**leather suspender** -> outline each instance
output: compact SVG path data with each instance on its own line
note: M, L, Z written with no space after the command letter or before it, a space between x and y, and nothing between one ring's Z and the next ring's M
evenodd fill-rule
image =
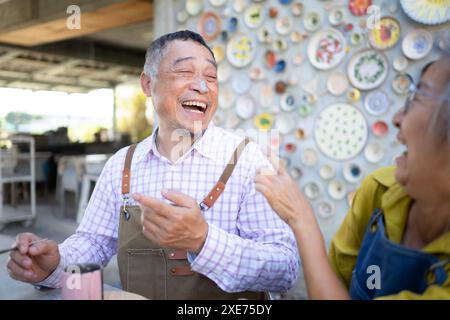
M224 190L225 186L233 171L245 147L250 141L247 136L238 146L235 150L218 181L208 194L203 200L200 204L201 210L207 210L213 206ZM123 204L125 210L128 203L130 189L131 177L131 164L133 155L137 146L138 145L134 144L129 147L126 155L122 178L122 190Z
M241 154L245 147L250 141L247 136L238 146L235 150L233 154L223 172L215 186L211 190L209 193L203 200L200 204L200 208L205 211L212 207L221 194L224 190L225 186L233 171L236 165Z

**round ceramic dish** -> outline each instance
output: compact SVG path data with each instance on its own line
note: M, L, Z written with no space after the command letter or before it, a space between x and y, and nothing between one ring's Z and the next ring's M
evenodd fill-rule
M449 4L447 0L442 1L428 0L400 0L400 3L405 13L413 20L420 23L427 25L433 25L445 23L450 21L450 13Z
M255 111L256 106L254 100L249 96L242 96L237 99L236 104L236 113L240 118L245 119L250 119L253 115Z
M371 90L376 88L384 82L388 74L389 65L386 56L380 52L368 49L370 50L364 50L357 53L352 56L348 65L347 72L350 83L359 90Z
M319 149L323 154L331 159L339 161L351 159L360 153L363 149L366 143L368 136L368 129L366 120L360 110L350 105L343 103L338 103L329 106L322 110L315 120L314 135L316 143Z
M346 44L344 36L337 29L330 29L322 31L316 33L309 42L307 51L309 60L314 67L324 70L333 68L334 67L341 63L345 56L345 50Z
M388 111L390 104L390 100L386 93L383 91L379 90L377 91L372 91L367 94L364 103L365 108L370 115L377 116L384 114Z
M430 53L432 49L433 45L433 38L430 32L422 29L414 29L407 34L404 38L402 42L402 50L405 56L412 60L422 59Z
M256 47L253 39L246 35L237 35L231 39L228 43L227 48L227 58L231 65L237 68L241 68L247 66L253 61L255 53Z
M379 25L371 30L368 37L370 45L374 48L378 50L385 50L391 48L399 41L401 29L398 20L392 17L382 17L379 23Z

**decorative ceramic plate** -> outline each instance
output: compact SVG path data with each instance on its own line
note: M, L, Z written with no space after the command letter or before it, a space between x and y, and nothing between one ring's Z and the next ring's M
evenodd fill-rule
M383 17L379 22L376 27L372 28L370 32L368 37L370 45L374 48L378 50L383 50L388 49L392 47L399 41L401 29L398 20L392 17Z
M275 39L272 44L272 48L277 52L283 52L287 50L288 48L288 44L286 40L285 39L277 38L279 39Z
M331 25L333 26L337 26L341 24L344 18L344 12L342 8L336 8L332 10L331 11L328 18Z
M235 97L235 93L227 86L221 86L221 89L219 90L219 94L218 98L219 108L226 109L228 109L233 105Z
M218 82L220 83L224 83L228 81L231 76L231 69L229 65L225 63L222 63L218 65L218 72L217 70L218 76Z
M371 130L372 128L372 134L373 132L374 136L381 138L385 136L386 136L389 131L389 127L387 123L386 122L382 120L379 120L374 123L373 124Z
M247 26L252 29L258 28L262 23L264 18L263 13L264 13L263 6L258 4L253 4L246 9L244 15L244 21Z
M392 82L392 87L395 93L401 95L406 95L408 92L410 88L413 83L413 79L409 74L403 73L398 73L394 78Z
M301 159L302 164L308 167L312 167L316 165L318 160L318 156L316 151L314 149L310 148L309 148L305 150L301 153L300 161Z
M274 118L272 114L268 113L262 113L254 118L254 125L261 130L267 131L268 130L272 127L274 120Z
M293 21L291 17L289 16L285 16L280 18L276 21L276 31L281 35L286 35L292 31L293 25Z
M250 87L251 87L252 83L251 79L244 73L238 73L233 76L233 78L231 83L233 89L237 94L241 95L249 91Z
M335 172L334 168L330 165L328 164L324 164L319 170L319 174L322 179L326 180L330 180L334 178L335 176Z
M253 39L248 36L244 35L237 35L228 42L227 47L227 57L229 62L235 67L240 68L244 67L248 65L253 61L255 54L256 47Z
M204 0L187 0L185 4L185 6L186 10L189 15L194 16L198 15L203 9L204 5Z
M248 119L252 117L255 111L255 103L253 99L249 96L242 96L237 99L236 106L236 113L240 118L244 119Z
M372 0L349 0L349 4L348 2L350 12L354 15L357 16L361 16L366 15L368 7L372 4Z
M271 84L269 83L265 83L261 85L260 92L260 103L261 107L266 108L272 106L274 99L274 92Z
M275 123L275 127L282 135L286 135L293 131L296 125L295 120L296 119L289 114L281 114L279 115L278 115Z
M309 198L311 200L315 199L319 197L321 193L320 186L315 182L310 182L306 183L303 189L304 191L305 196Z
M300 16L302 15L304 11L304 7L303 3L299 2L296 2L292 4L292 12L293 16Z
M395 58L393 62L393 69L399 72L403 72L407 69L408 65L409 64L407 59L403 56L399 56Z
M317 12L310 12L310 13L306 15L303 22L304 22L304 26L307 31L312 32L317 31L320 27L322 22L321 17Z
M318 215L323 219L328 219L334 216L335 214L335 209L334 205L330 202L323 201L318 204Z
M216 62L216 63L220 63L224 60L225 56L225 50L224 46L219 44L220 45L215 45L210 49L213 51Z
M284 93L280 98L280 106L283 111L288 112L293 111L296 107L296 101L295 96L289 93Z
M400 0L401 5L406 14L413 20L420 23L428 25L432 25L444 23L450 21L450 0Z
M244 10L246 5L246 1L244 0L233 0L232 7L235 12L240 13Z
M227 21L226 30L230 32L231 33L233 33L237 31L239 22L237 17L230 17Z
M350 82L353 86L361 90L371 90L381 85L387 77L389 67L387 58L380 52L368 49L359 52L353 55L348 65L347 71Z
M344 36L338 30L334 29L329 29L316 33L313 37L309 42L308 47L308 57L312 65L317 68L323 70L330 69L336 66L341 63L344 58L345 54L345 49L346 45Z
M352 88L352 89L348 91L347 96L348 101L353 102L358 102L360 100L361 94L359 90L355 88Z
M224 5L227 1L228 0L209 0L210 4L215 7L220 7Z
M319 149L323 154L331 159L339 161L347 160L352 158L359 154L363 149L367 141L368 135L368 128L366 120L361 112L356 108L350 105L343 103L337 103L329 106L322 110L316 119L314 129L314 135L316 143Z
M300 179L303 175L303 174L302 170L298 167L293 167L289 172L291 177L296 180Z
M348 163L344 165L343 171L343 175L345 180L350 183L355 183L359 181L362 177L362 170L360 166L358 164L354 163Z
M345 183L341 181L335 180L333 180L328 186L328 192L331 198L335 200L340 200L344 198L347 192L347 189Z
M377 163L382 160L385 154L385 151L382 145L381 145L377 142L372 142L367 145L364 151L364 155L367 161L371 163Z
M367 94L364 103L365 108L370 115L377 116L381 115L387 112L389 108L390 104L390 100L386 93L383 91L372 91Z
M189 19L189 14L184 10L180 10L182 11L177 12L176 19L178 23L183 24Z
M422 29L414 29L407 34L404 38L402 42L402 50L405 56L412 60L416 60L421 59L428 55L432 49L433 43L433 38L430 32Z
M347 89L349 84L348 81L347 77L344 73L337 71L330 73L327 80L327 88L330 93L335 96L338 96L346 92Z
M258 40L262 43L269 44L273 41L270 30L264 26L257 31L257 36Z
M212 12L205 12L201 17L198 24L198 29L200 33L205 40L205 41L209 42L215 39L219 34L221 30L221 22L220 18L216 13Z

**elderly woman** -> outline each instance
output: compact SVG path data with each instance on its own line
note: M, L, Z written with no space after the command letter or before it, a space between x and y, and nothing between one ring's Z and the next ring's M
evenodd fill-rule
M369 175L362 183L353 200L352 206L331 243L328 258L323 238L311 207L295 183L281 166L275 175L257 174L255 178L257 190L263 193L273 208L291 227L295 235L302 260L308 294L311 299L450 299L450 101L450 58L446 57L427 65L422 72L419 84L413 87L404 107L393 118L394 125L399 129L398 139L408 150L396 159L396 167L383 168Z

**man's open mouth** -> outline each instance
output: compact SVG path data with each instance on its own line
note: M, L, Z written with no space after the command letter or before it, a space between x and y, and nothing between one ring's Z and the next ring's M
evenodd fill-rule
M203 114L206 112L207 108L207 104L204 102L193 100L189 100L191 101L186 101L182 102L182 107L186 110L190 112L196 113Z

